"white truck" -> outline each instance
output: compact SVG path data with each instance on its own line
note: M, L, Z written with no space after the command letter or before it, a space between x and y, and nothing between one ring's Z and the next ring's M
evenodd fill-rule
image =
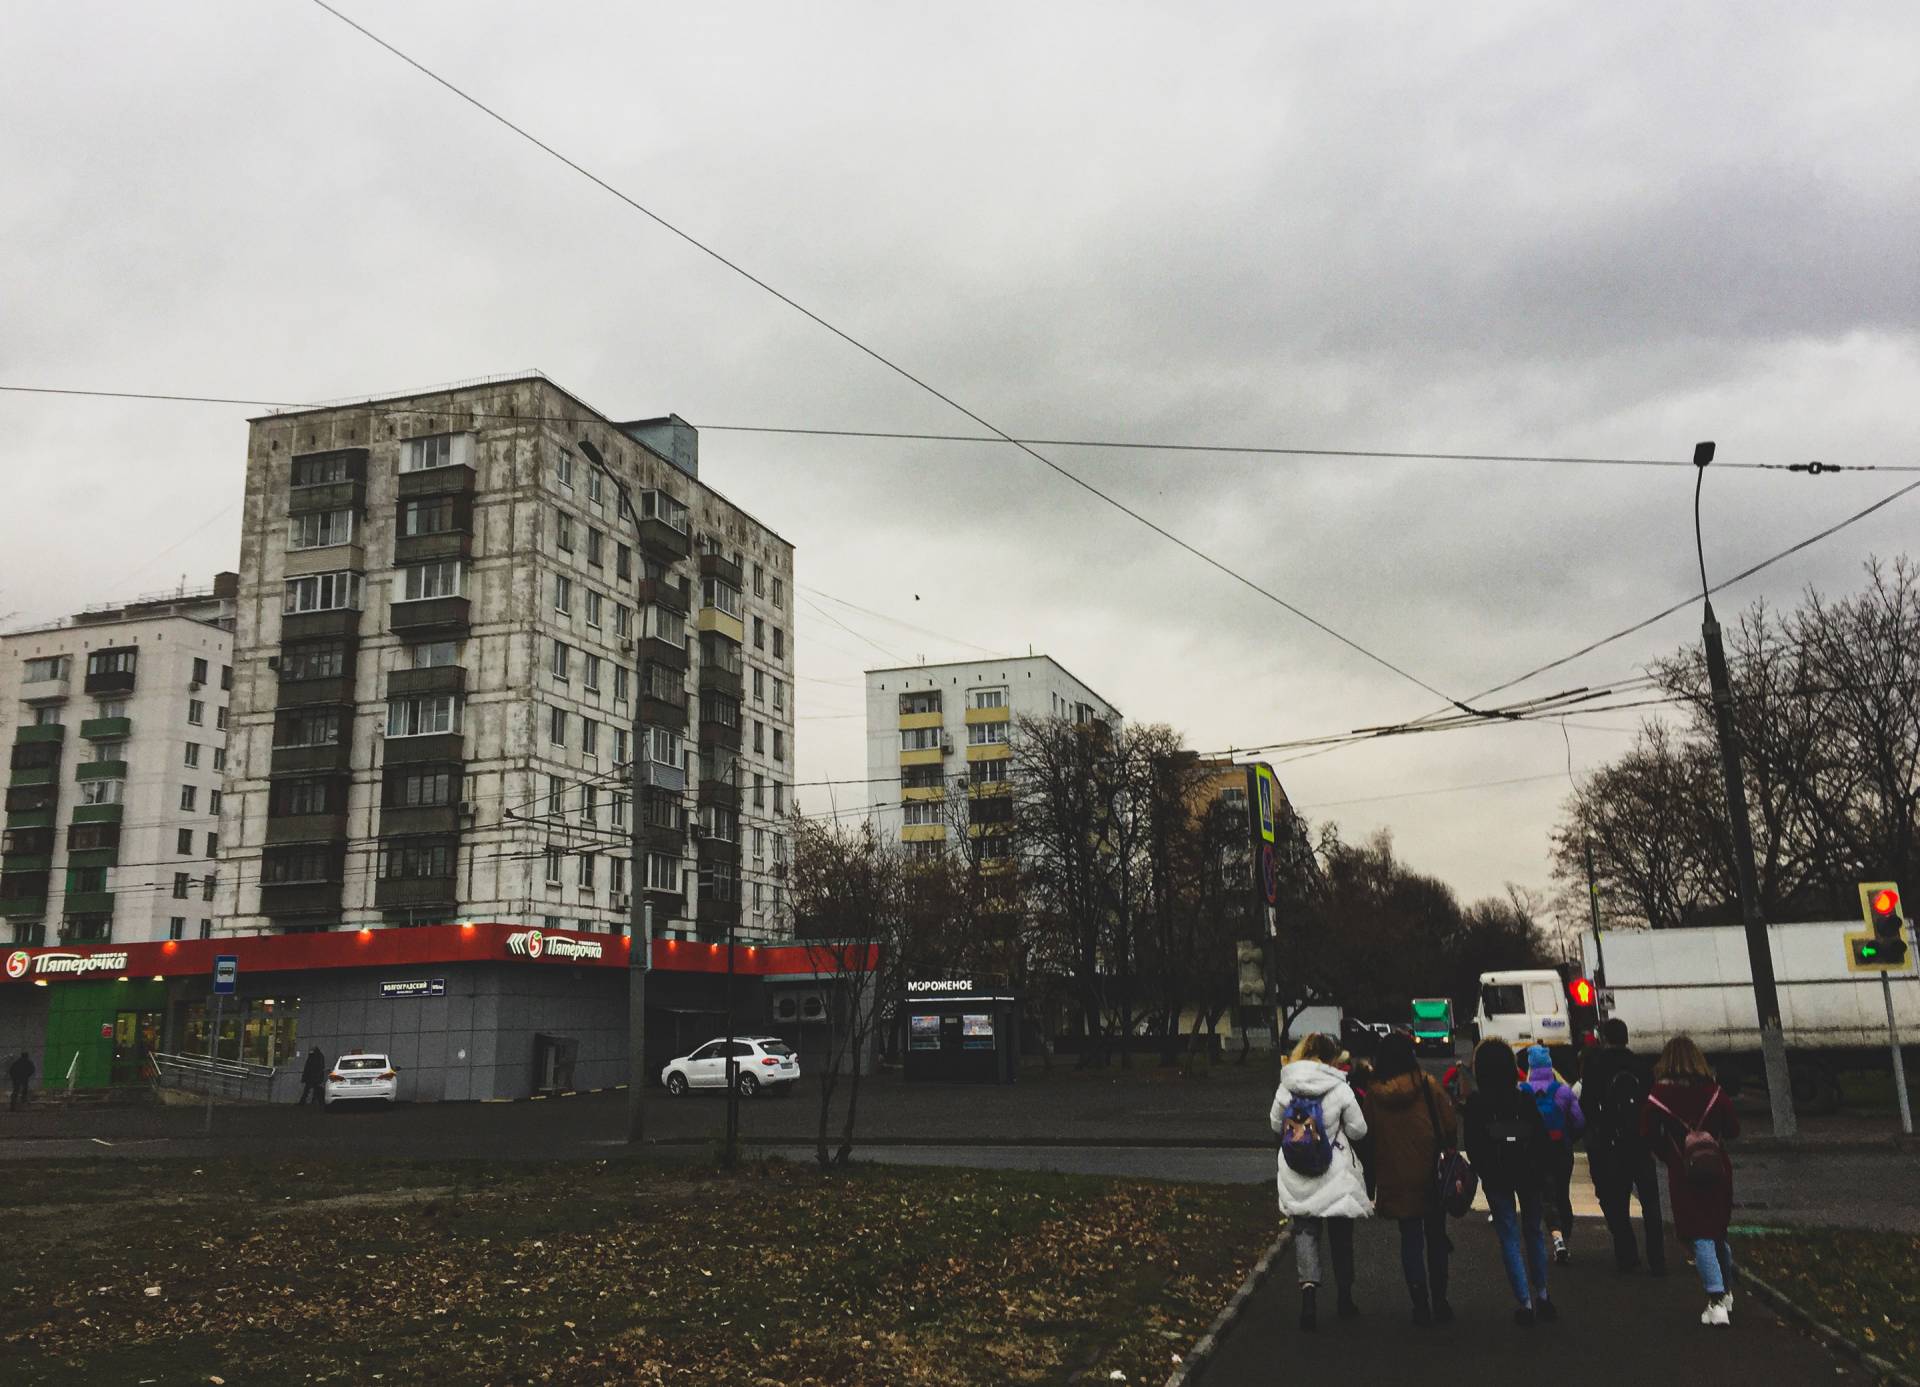
M1726 927L1587 933L1581 938L1585 970L1596 986L1601 1016L1625 1020L1634 1050L1651 1056L1676 1034L1690 1035L1706 1053L1729 1092L1745 1081L1764 1082L1757 1016L1744 928ZM1858 920L1768 925L1768 931L1796 1105L1815 1112L1832 1111L1839 1103L1838 1075L1845 1070L1891 1068L1885 1003L1879 975L1849 972L1845 937L1866 928ZM1910 1072L1920 1043L1920 980L1910 968L1890 976L1896 1019Z

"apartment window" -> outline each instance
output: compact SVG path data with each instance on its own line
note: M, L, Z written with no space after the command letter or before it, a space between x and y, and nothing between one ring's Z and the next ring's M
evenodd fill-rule
M783 710L786 705L786 687L783 680L776 679L772 680L773 706L776 710Z
M294 711L281 714L277 720L275 746L282 747L333 745L341 741L341 717L340 712L330 710L306 712Z
M552 643L550 672L555 679L565 681L570 680L570 647L564 642L555 639Z
M277 817L315 815L335 812L345 807L343 789L335 782L323 779L275 781L270 792L269 815Z
M765 638L766 630L764 619L756 615L752 620L752 633L753 643L756 650L764 650L766 642Z
M777 660L785 660L785 634L784 629L776 626L772 628L772 655Z
M294 682L315 679L340 677L346 669L347 646L341 641L290 645L280 657L279 676L282 682Z
M203 658L193 658L191 679L194 683L203 685L207 682L209 672L208 661Z
M445 807L454 803L460 777L454 772L445 770L423 770L390 775L384 785L384 804L392 808L414 808Z
M976 709L995 709L1007 707L1007 690L1003 687L974 689L970 696L970 705Z
M428 879L453 877L455 869L455 845L445 840L429 839L416 841L399 840L386 845L383 853L382 874L387 879Z
M459 596L463 588L463 564L457 560L446 560L409 566L403 569L404 579L402 600L413 601Z
M585 756L597 759L598 751L597 747L600 724L596 719L582 717L582 749Z
M187 722L191 725L199 726L204 725L204 702L200 700L189 700L187 707Z
M755 703L765 703L765 672L756 667L753 671L752 686L752 695Z
M610 795L610 824L614 829L622 828L626 825L627 797L624 793L615 792Z
M418 537L451 532L459 528L458 511L455 498L450 496L401 501L398 514L398 533L400 537Z
M88 656L87 673L91 675L114 673L131 674L135 672L137 661L137 651L129 649L95 651Z
M978 785L1004 783L1009 779L1011 761L1006 759L970 763L969 772L971 783Z
M757 863L763 861L766 853L766 835L765 830L757 827L752 830L752 841L753 855Z
M172 884L172 897L176 899L189 899L191 890L191 877L189 873L173 873Z
M756 881L753 885L753 909L756 915L764 913L765 897L765 883Z
M600 673L602 661L601 657L589 654L584 657L584 686L587 691L596 692L600 690Z
M124 699L100 700L97 706L97 716L102 719L111 719L124 718L128 716L128 704ZM57 709L47 710L57 712Z
M213 770L218 771L225 771L227 767L227 750L222 747L215 747L213 754ZM212 793L217 802L219 791L213 791Z
M600 593L588 588L584 593L586 623L590 628L599 629L602 625L602 614L603 600Z
M904 716L942 712L942 697L940 692L936 690L901 694L900 699L900 713Z
M557 612L570 615L572 608L572 584L570 579L563 575L556 574L554 580L554 607Z
M188 812L197 812L198 791L196 786L190 785L181 786L179 801L180 810Z
M60 707L50 705L35 707L32 711L32 725L39 726L62 726Z
M765 781L763 775L759 772L754 772L752 779L752 807L759 809L765 807Z
M776 727L773 731L773 756L775 760L783 762L786 758L785 735L784 731Z
M598 467L588 468L586 476L588 500L597 506L603 502L603 477Z
M742 597L738 588L718 577L708 576L702 579L702 606L710 608L716 608L737 618L742 615Z
M680 868L678 858L650 852L646 859L646 888L651 890L676 893L680 891Z
M127 741L100 741L93 744L91 760L95 762L121 761L125 759L127 750ZM57 764L60 749L56 746L44 748L40 754L47 758L43 764ZM22 761L17 764L23 767L34 765L33 761ZM25 749L16 749L15 755L17 759Z
M582 796L580 818L583 823L593 824L597 822L597 787L591 784L584 784L582 788Z
M294 551L315 549L352 543L354 536L354 513L350 508L328 511L303 512L289 517L288 549Z
M648 744L648 759L657 764L678 768L683 763L682 739L679 734L668 728L655 726L644 729Z
M574 549L573 520L567 513L556 508L555 515L555 523L556 543L559 550L571 553Z
M706 722L713 723L730 728L737 728L740 724L740 710L738 701L720 694L710 693L701 696L701 719Z
M212 901L215 896L217 878L212 875L204 875L201 880L202 891L201 898L205 901Z
M938 801L917 801L906 803L903 807L904 822L908 825L932 825L944 822L945 805Z
M737 842L739 834L738 816L735 811L721 806L703 805L699 810L702 832L705 837L726 842Z
M168 939L176 941L183 940L186 922L185 917L169 917Z
M109 804L121 803L124 784L123 780L88 780L80 783L81 802L88 805Z
M773 781L773 788L774 810L776 814L785 813L785 793L786 787L784 783L777 781Z
M216 833L208 832L206 836L206 857L215 858L218 854L218 837Z
M554 849L548 849L545 854L545 883L551 886L557 886L562 883L561 866L564 854Z
M1009 726L1005 721L985 724L974 724L969 727L969 744L974 745L995 745L1006 744L1009 740Z
M458 642L451 641L421 643L409 647L408 655L411 668L422 669L457 666L460 662L460 647Z
M682 615L657 605L646 607L643 619L643 629L646 636L660 640L676 646L684 646L686 641L686 621Z
M775 834L773 838L773 856L776 864L784 864L787 860L787 840L783 835Z
M194 836L192 829L177 829L176 853L184 857L193 855Z
M632 610L625 605L616 603L614 607L615 627L616 636L624 640L632 639Z
M617 897L625 894L626 890L627 860L617 857L610 857L610 891Z
M290 579L285 582L284 612L288 614L356 608L360 605L362 574L350 571L338 571Z
M785 589L784 580L775 575L771 580L771 592L773 605L777 608L784 608L784 597Z
M203 940L210 938L212 927L212 921L208 918L203 918L199 920L198 937Z
M338 869L337 860L332 852L324 847L304 847L285 852L277 852L263 861L261 871L261 884L289 884L326 881L335 876Z
M454 694L412 696L388 700L387 737L397 738L458 732L461 728L461 700Z
M604 566L604 534L596 528L588 527L586 533L586 560L588 564L598 567Z
M574 458L570 452L562 451L556 456L555 473L559 486L565 491L572 492L574 488Z
M564 813L564 804L565 782L562 777L549 775L548 780L548 815L558 817Z
M902 751L912 751L938 749L943 746L944 733L942 728L936 727L904 729L900 732Z
M613 695L616 703L625 702L630 698L630 672L625 665L614 664L613 669Z
M401 460L401 471L408 472L431 470L451 465L453 461L452 435L440 435L433 437L411 439L404 442Z
M201 744L189 742L185 744L184 764L189 767L198 767L200 763Z
M632 548L626 544L616 542L615 564L617 578L624 580L630 580L632 575Z
M595 857L588 853L580 853L577 858L577 886L581 889L590 891L595 888Z
M215 708L215 724L217 730L225 731L228 726L228 709L225 705Z
M684 535L688 530L688 509L685 504L665 492L654 490L640 492L639 501L640 518L645 519L657 519Z
M222 669L221 684L222 691L231 691L232 687L232 669L231 665L223 665Z
M295 487L325 485L349 480L347 457L343 453L313 455L294 459L290 471L290 486Z
M758 755L765 755L765 724L756 719L753 723L753 752Z
M752 576L754 593L757 598L766 596L765 570L763 565L756 563L752 565Z
M625 729L617 726L612 729L612 758L615 766L627 764L629 760L630 740L629 732Z
M567 722L568 716L565 710L553 707L550 711L549 741L552 745L563 747L567 744Z

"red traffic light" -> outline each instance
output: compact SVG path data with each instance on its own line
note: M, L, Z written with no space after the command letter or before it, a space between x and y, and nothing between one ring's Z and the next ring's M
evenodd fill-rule
M1576 1005L1584 1007L1592 1004L1594 993L1592 983L1584 978L1575 978L1568 985L1569 994L1572 1000Z
M1875 892L1870 899L1871 910L1876 917L1884 918L1893 916L1899 908L1900 899L1897 890L1883 888Z

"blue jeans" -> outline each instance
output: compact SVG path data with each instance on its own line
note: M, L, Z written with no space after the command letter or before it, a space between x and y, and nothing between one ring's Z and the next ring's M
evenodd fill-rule
M1704 1290L1709 1297L1717 1297L1728 1291L1733 1269L1730 1247L1725 1241L1710 1239L1694 1239L1693 1244L1695 1264Z
M1507 1276L1518 1305L1525 1307L1548 1298L1547 1272L1548 1260L1546 1239L1543 1226L1540 1191L1536 1188L1518 1191L1518 1217L1515 1208L1516 1192L1488 1189L1486 1193ZM1529 1289L1529 1270L1531 1274L1531 1293Z

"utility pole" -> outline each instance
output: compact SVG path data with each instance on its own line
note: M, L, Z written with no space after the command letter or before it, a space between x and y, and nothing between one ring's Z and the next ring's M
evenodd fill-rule
M726 983L725 987L727 1102L723 1166L730 1171L737 1161L740 1086L739 1069L735 1057L734 981L735 973L735 932L740 906L740 875L737 866L732 877L732 900L727 910L726 945ZM739 808L740 752L734 749L731 753L731 777L735 793L734 828L736 848L742 833Z
M1765 1073L1775 1137L1797 1137L1797 1123L1768 934L1760 910L1754 854L1732 704L1731 688L1720 628L1711 606L1700 527L1700 498L1705 470L1714 457L1714 442L1697 443L1693 459L1696 469L1695 530L1703 593L1703 635L1735 861L1738 892L1758 1016Z

